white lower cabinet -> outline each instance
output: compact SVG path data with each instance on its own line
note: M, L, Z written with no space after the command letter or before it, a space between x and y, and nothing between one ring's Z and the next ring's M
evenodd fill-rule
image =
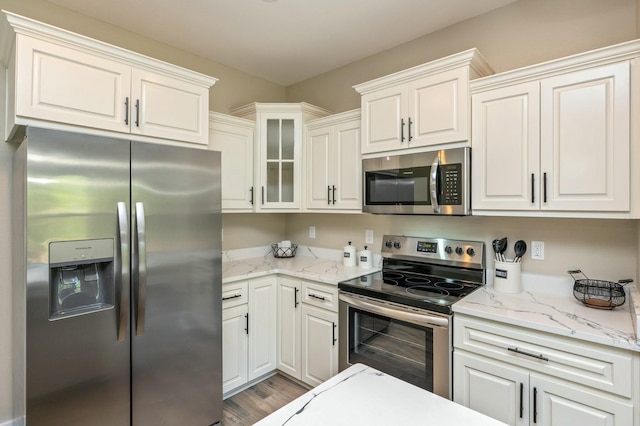
M338 373L338 313L303 304L302 309L302 381L313 386L317 386Z
M284 277L280 277L278 287L278 369L283 372L312 386L316 386L338 373L338 335L337 290L336 286Z
M253 380L271 372L276 369L276 316L277 304L276 293L276 276L270 276L260 279L223 284L222 292L223 374L223 393L227 394Z
M227 393L233 389L245 384L248 380L248 337L247 330L248 306L245 302L245 304L231 308L223 309L222 316L223 352L223 393Z
M454 318L454 360L453 365L454 401L510 425L581 426L617 426L638 425L639 419L634 419L634 401L638 399L631 377L636 377L638 373L638 358L629 351L613 348L484 320L479 318L456 314Z

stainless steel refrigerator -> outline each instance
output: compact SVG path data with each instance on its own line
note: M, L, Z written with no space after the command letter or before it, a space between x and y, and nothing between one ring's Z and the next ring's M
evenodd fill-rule
M27 128L26 137L14 156L14 285L13 289L14 361L14 418L26 417L26 425L212 425L222 419L220 152L201 150L33 128Z

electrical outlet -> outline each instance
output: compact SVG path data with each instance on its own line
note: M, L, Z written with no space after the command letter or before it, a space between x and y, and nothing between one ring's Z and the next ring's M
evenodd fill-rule
M312 239L316 238L316 227L314 226L309 226L309 238L313 238Z
M540 241L531 241L531 259L536 260L544 260L544 242Z
M368 244L373 244L374 242L374 231L372 230L365 230L365 243Z

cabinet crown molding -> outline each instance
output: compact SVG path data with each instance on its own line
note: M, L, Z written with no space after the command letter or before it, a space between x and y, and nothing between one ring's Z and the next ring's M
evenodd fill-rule
M295 103L266 103L255 102L235 108L230 111L230 114L240 117L255 119L257 113L302 113L305 120L310 119L323 117L331 114L331 111L305 102Z
M329 125L333 125L354 120L360 120L361 116L361 109L360 108L351 110L331 115L324 117L311 120L306 123L307 129L312 129Z
M352 86L356 91L362 95L401 83L411 81L426 76L466 66L470 68L470 78L477 77L481 77L493 74L493 70L486 60L476 48L472 48L465 51L400 71L366 82Z
M77 49L81 49L90 53L139 68L164 73L172 78L176 78L209 88L216 83L218 79L156 59L66 30L3 10L0 19L0 60L3 66L7 66L9 58L15 44L17 35L22 35Z
M470 81L470 87L472 94L506 85L523 83L566 73L622 61L640 56L640 39L638 39L564 57L488 76Z

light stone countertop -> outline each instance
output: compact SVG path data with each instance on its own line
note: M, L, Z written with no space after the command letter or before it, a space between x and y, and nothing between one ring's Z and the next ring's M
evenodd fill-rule
M523 292L515 294L497 292L491 284L479 289L453 305L455 324L455 313L470 315L536 330L633 351L640 352L640 347L635 328L635 316L632 312L634 304L636 312L640 313L639 298L633 299L628 295L637 291L634 285L626 285L627 296L624 304L612 310L603 310L586 307L572 295L573 281L570 279L523 274Z
M497 426L505 424L461 405L362 364L355 364L258 422L258 426L285 425L408 425L414 424L431 425L456 425Z
M343 266L342 255L343 251L299 246L294 258L274 258L269 247L260 247L249 249L223 252L222 273L222 284L255 278L272 274L281 274L303 279L335 285L342 281L379 271L379 266L368 269L363 269L357 266L353 267ZM374 265L380 265L381 261L379 256L374 256Z

